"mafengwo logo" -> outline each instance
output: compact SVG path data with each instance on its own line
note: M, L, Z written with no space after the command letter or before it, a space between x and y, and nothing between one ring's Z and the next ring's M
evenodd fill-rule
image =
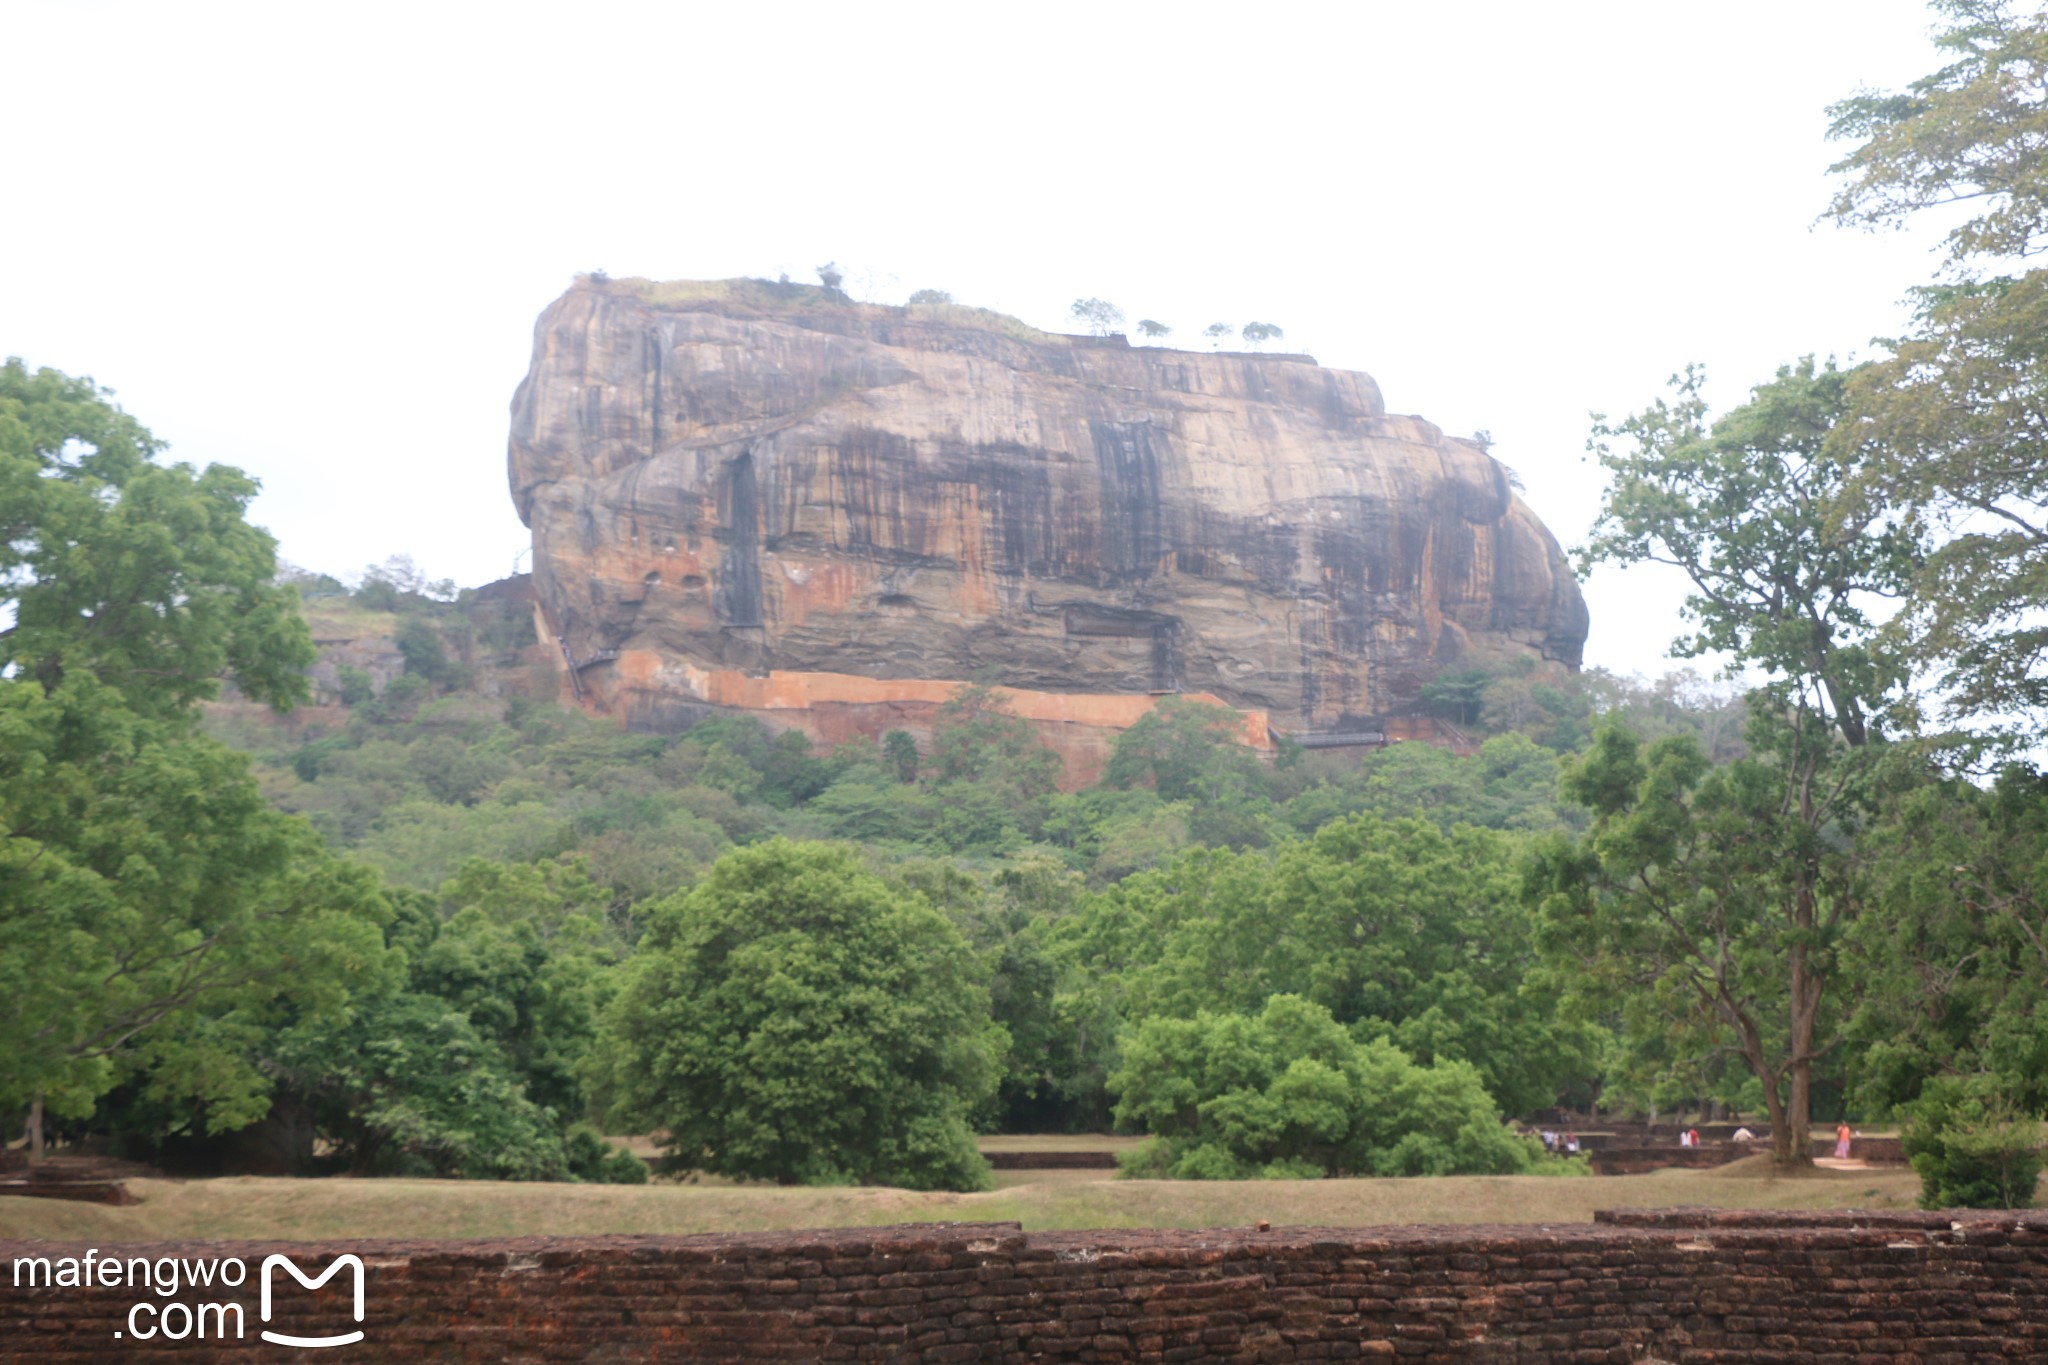
M365 1268L360 1258L352 1254L345 1254L337 1258L317 1277L309 1278L302 1274L294 1263L281 1254L273 1254L265 1258L261 1268L260 1317L267 1324L272 1318L272 1271L278 1268L285 1270L304 1288L317 1291L345 1267L353 1271L353 1320L360 1323L365 1317ZM365 1333L359 1329L345 1334L315 1337L303 1337L274 1332L266 1328L260 1332L261 1339L274 1344L304 1348L317 1348L352 1344L363 1340Z
M179 1295L214 1288L238 1289L247 1283L247 1264L240 1258L104 1257L93 1247L82 1257L16 1257L13 1262L13 1287L18 1290L43 1291L128 1289L137 1295L112 1336L124 1345L159 1345L165 1342L241 1340L245 1337L244 1305L230 1298L198 1303L183 1302ZM314 1336L273 1329L273 1286L282 1271L306 1291L318 1292L345 1269L350 1275L353 1321L359 1324L365 1320L365 1265L358 1255L344 1253L311 1277L283 1254L271 1254L262 1261L259 1272L260 1339L284 1347L311 1349L355 1344L366 1339L363 1329ZM288 1315L277 1326L289 1326Z

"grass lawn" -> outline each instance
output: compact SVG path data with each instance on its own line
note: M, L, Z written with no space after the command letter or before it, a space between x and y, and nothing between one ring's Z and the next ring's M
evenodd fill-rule
M120 1208L23 1198L0 1198L0 1238L86 1239L104 1246L133 1241L214 1238L315 1240L749 1231L937 1221L1018 1221L1031 1230L1133 1227L1243 1227L1264 1219L1275 1225L1352 1226L1421 1223L1571 1223L1587 1221L1597 1208L1708 1205L1735 1208L1913 1208L1919 1179L1903 1168L1773 1177L1746 1162L1718 1171L1668 1171L1625 1177L1467 1177L1372 1180L1189 1182L1104 1180L1098 1172L1016 1172L1019 1181L982 1194L918 1193L888 1188L811 1188L663 1183L639 1187L382 1179L230 1178L188 1181L131 1180L142 1204Z
M980 1136L976 1139L979 1150L988 1153L1108 1151L1119 1152L1141 1145L1146 1139L1140 1136L1088 1133L1084 1134L993 1134Z

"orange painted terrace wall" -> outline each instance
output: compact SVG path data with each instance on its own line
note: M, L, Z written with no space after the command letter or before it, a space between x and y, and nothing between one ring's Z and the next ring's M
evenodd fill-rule
M651 650L625 650L612 660L583 671L581 696L570 696L589 710L616 715L631 725L649 704L671 705L679 699L754 715L774 728L799 730L825 748L862 736L878 740L890 730L902 729L927 746L938 709L966 683L954 679L880 679L836 673L772 671L760 676L729 669L705 669ZM1072 791L1098 780L1117 735L1147 715L1164 697L1150 694L1057 693L1000 686L992 689L1012 714L1029 722L1063 761L1062 788ZM1274 750L1265 710L1240 710L1239 741L1264 754ZM1227 705L1209 693L1178 694L1190 702Z

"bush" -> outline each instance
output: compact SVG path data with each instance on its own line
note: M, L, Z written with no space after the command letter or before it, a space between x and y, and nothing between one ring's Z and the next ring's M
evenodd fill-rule
M336 1018L312 1017L278 1035L265 1067L285 1093L298 1097L338 1165L357 1173L505 1180L559 1180L567 1174L552 1114L533 1103L500 1050L452 1003L414 992L360 1003Z
M368 672L343 663L337 670L337 683L339 699L342 705L350 707L360 706L375 699L376 693L374 681Z
M1902 1147L1923 1184L1920 1202L1923 1208L2027 1208L2033 1205L2043 1160L2043 1124L2020 1113L1999 1091L1992 1077L1940 1078L1929 1082L1908 1109L1909 1119L1902 1133Z
M573 1125L565 1135L563 1144L568 1172L574 1179L588 1183L646 1184L650 1173L646 1163L624 1147L614 1147L605 1141L594 1126L584 1123Z
M1125 1174L1163 1174L1185 1179L1309 1178L1313 1176L1507 1174L1531 1170L1540 1149L1505 1128L1476 1070L1465 1062L1445 1061L1423 1068L1383 1038L1360 1043L1321 1006L1293 995L1274 995L1259 1015L1199 1013L1192 1019L1149 1018L1125 1044L1122 1067L1108 1079L1119 1125L1144 1128L1156 1139L1124 1162Z
M648 1165L632 1152L622 1146L613 1150L603 1162L600 1177L603 1183L640 1185L648 1183L650 1173Z

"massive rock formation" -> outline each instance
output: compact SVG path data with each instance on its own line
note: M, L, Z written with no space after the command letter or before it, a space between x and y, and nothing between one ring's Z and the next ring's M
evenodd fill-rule
M1419 687L1443 669L1522 656L1577 666L1588 617L1556 543L1484 451L1415 417L1388 414L1369 375L1322 369L1305 356L1194 353L1037 332L1007 317L959 306L866 306L812 285L581 280L538 319L531 369L514 397L510 457L512 493L534 536L533 575L544 627L560 642L579 696L645 727L672 728L705 703L814 713L825 706L925 712L949 681L994 674L1022 705L1114 729L1161 691L1203 692L1266 716L1282 733L1366 729L1413 707Z

